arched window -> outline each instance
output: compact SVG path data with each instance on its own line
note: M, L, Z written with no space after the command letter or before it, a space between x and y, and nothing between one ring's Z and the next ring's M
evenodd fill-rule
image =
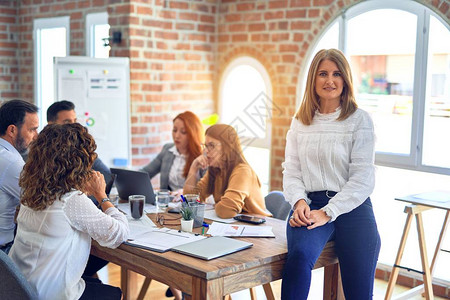
M308 66L317 50L324 48L339 48L345 53L351 64L358 105L371 113L374 121L377 138L376 153L376 164L450 175L450 142L435 132L446 132L450 130L450 37L449 24L442 22L440 18L424 6L412 1L387 1L381 0L361 3L350 8L332 24L324 32L306 61Z
M370 113L374 121L376 137L376 185L372 196L375 213L377 217L379 230L383 240L378 267L390 271L394 261L405 220L403 212L404 203L393 201L395 197L435 190L450 190L448 176L450 172L450 142L447 137L450 130L450 25L426 7L414 1L394 0L363 1L348 9L323 31L315 46L309 53L302 70L306 70L300 76L304 86L308 66L317 51L324 48L339 48L344 52L351 65L357 102L360 107ZM425 229L428 243L435 245L445 215L436 209L424 215ZM411 268L422 269L418 257L419 250L416 243L409 243L401 264ZM445 268L437 266L433 276L449 282L450 278ZM439 265L448 265L450 261L448 257L440 256ZM299 95L298 102L303 98Z
M228 65L223 74L219 91L219 108L220 122L231 125L236 129L240 138L246 159L258 175L263 186L263 194L268 192L270 168L270 158L271 118L274 106L272 102L272 89L269 76L263 65L255 59L250 57L239 57Z

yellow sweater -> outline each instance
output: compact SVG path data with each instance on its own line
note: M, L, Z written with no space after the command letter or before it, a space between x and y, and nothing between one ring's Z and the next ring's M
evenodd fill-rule
M243 163L236 166L231 173L227 186L223 195L221 192L224 179L222 174L216 176L214 187L213 195L215 202L215 210L217 215L221 218L231 218L242 212L246 213L255 214L266 216L270 216L265 207L264 197L262 195L260 181L255 173L249 165ZM195 190L200 191L200 199L203 203L207 197L211 195L207 193L207 188L209 179L209 175L208 171L197 184ZM190 192L185 190L185 193Z

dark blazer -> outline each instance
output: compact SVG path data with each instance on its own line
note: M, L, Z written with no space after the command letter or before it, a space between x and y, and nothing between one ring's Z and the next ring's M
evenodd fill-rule
M151 179L160 172L160 189L165 189L170 190L169 183L169 175L171 167L172 167L175 156L169 149L174 146L174 143L169 143L164 145L161 151L154 160L153 160L147 165L140 170L147 172ZM200 170L198 176L200 179L206 172L206 170Z

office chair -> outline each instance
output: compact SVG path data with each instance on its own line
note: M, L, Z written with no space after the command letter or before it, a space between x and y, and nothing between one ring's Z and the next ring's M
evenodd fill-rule
M0 299L30 300L39 299L36 290L31 286L18 268L10 258L2 251L0 251L0 283L1 281L0 290Z
M266 207L273 216L275 218L282 220L287 220L287 218L291 209L291 205L286 201L284 196L282 192L280 191L272 191L266 196L265 197L265 201Z

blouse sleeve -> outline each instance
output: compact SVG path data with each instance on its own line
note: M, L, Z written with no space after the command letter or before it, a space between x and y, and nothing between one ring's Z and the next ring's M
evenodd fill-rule
M307 197L304 182L303 184L302 172L299 157L299 152L297 140L297 131L298 121L294 118L292 121L291 126L287 134L286 140L285 157L285 161L282 165L283 169L283 193L287 201L293 206L294 206L297 201L304 198L309 205L311 201Z
M71 225L78 230L88 234L102 246L112 248L116 248L123 242L127 240L129 233L129 229L128 222L125 216L114 207L109 208L104 212L98 209L86 195L80 192L78 193L73 193L72 197L66 199L66 203L63 209Z
M350 155L349 172L349 179L342 188L340 192L335 195L323 209L331 218L332 222L340 215L351 211L363 203L370 195L373 191L375 183L374 149L375 139L373 123L369 115L365 112L361 111L362 115L357 121L355 129L352 138L352 147Z
M244 204L245 199L249 196L253 178L252 170L246 165L238 165L233 171L230 176L227 187L223 195L220 200L215 206L215 210L217 214L220 218L231 218L242 211Z

